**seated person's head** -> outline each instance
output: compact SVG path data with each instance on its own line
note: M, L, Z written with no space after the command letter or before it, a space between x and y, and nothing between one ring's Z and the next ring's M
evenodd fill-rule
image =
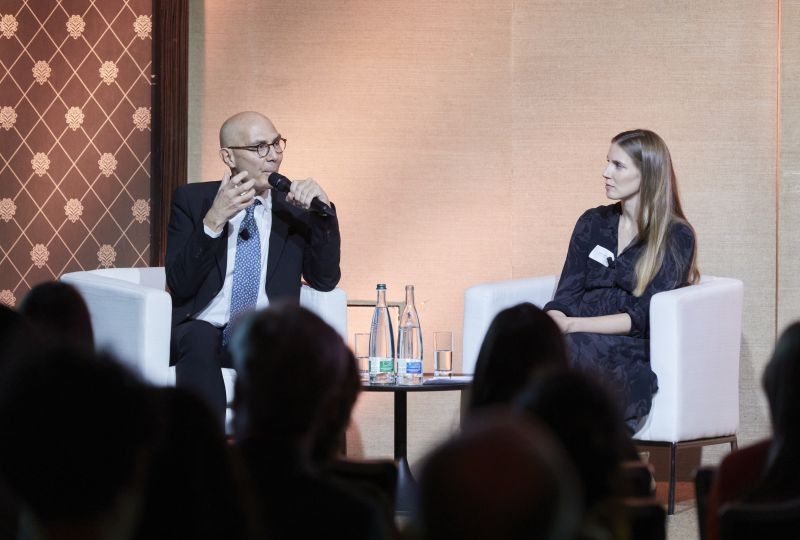
M565 449L576 469L584 487L585 503L587 509L615 494L620 472L620 464L631 454L635 455L623 421L615 403L602 386L580 373L567 370L562 370L544 374L532 382L517 400L517 406L532 419L547 426Z
M84 348L61 345L40 348L13 360L0 375L0 460L0 471L10 489L19 499L26 514L43 528L71 526L99 521L117 525L126 531L136 518L148 453L146 447L151 437L149 423L151 418L145 386L111 358L100 356Z
M169 387L149 388L150 397L155 413L153 417L154 433L151 458L147 473L147 490L136 538L146 539L159 538L241 538L240 532L244 523L227 442L218 421L206 403L194 393L181 388Z
M462 540L492 538L513 539L570 539L581 518L579 490L572 468L558 445L546 429L529 420L493 413L473 416L461 432L435 450L426 460L420 477L419 494L419 532L423 539L457 539Z
M784 438L790 437L800 440L800 371L800 322L795 322L786 329L779 338L770 361L766 366L762 379L762 384L769 403L774 433L777 437Z
M19 312L5 305L0 303L0 367L2 367L9 359L30 346L31 337L30 324Z
M237 439L269 439L275 444L287 444L305 453L307 457L325 458L334 451L346 426L359 389L359 378L353 354L338 333L314 313L297 305L279 304L249 316L238 328L231 345L231 352L237 372L235 407L235 426Z
M474 410L487 405L500 404L509 405L531 377L543 370L560 368L567 365L566 349L561 332L555 322L542 310L530 303L523 303L500 312L493 320L484 339L477 359L470 400L470 409Z
M769 404L773 434L766 462L758 482L750 490L744 500L758 503L771 502L800 497L800 468L797 458L800 447L800 395L797 390L800 383L800 322L795 322L785 329L777 341L772 356L765 369L762 378L762 384Z
M41 283L35 286L25 295L20 304L19 310L31 323L35 329L45 332L54 339L58 340L66 338L89 348L93 348L93 333L90 315L85 302L79 292L71 285L57 281Z

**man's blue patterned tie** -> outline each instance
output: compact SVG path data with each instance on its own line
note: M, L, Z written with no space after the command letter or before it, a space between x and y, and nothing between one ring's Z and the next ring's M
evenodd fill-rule
M239 228L235 258L233 277L229 322L223 330L223 345L227 345L238 318L255 308L261 271L261 256L259 232L254 217L254 211L257 204L262 204L258 199L246 209L246 214Z

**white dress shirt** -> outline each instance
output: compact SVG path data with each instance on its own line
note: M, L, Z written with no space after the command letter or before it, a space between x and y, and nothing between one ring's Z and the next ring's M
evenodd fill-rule
M206 321L218 327L222 327L228 323L230 316L231 297L236 250L239 228L245 216L246 210L242 210L228 221L227 244L227 257L226 272L222 288L207 306L197 314L197 319ZM269 240L272 220L272 209L271 190L267 190L266 196L255 196L263 204L255 206L254 217L259 233L261 253L261 268L256 309L265 308L269 303L265 289L266 267L267 269ZM204 224L204 232L212 238L217 238L221 235L222 231L215 233Z

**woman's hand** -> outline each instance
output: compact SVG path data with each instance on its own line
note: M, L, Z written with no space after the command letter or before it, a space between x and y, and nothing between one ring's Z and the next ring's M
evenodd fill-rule
M561 331L565 334L570 333L571 323L572 319L564 314L563 312L555 310L547 311L547 313L556 323Z

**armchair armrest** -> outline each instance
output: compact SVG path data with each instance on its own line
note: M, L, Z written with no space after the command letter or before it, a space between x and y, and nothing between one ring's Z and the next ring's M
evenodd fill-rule
M61 276L61 280L74 286L81 294L89 309L97 348L107 350L149 382L158 385L166 385L169 367L169 348L171 325L171 298L165 290L140 284L135 275L145 276L144 281L157 283L159 271L163 277L164 269L148 269L143 273L135 272L140 269L114 269L135 271L124 276L102 271L88 271L68 273Z
M640 440L676 441L729 435L737 432L739 420L739 361L743 296L743 283L737 279L707 276L698 284L653 295L650 307L650 332L651 367L658 377L659 389L654 398L652 411L644 425L634 437Z
M557 276L550 276L516 279L480 284L469 288L465 291L464 302L464 315L462 353L462 373L473 373L481 345L485 335L494 317L502 310L524 302L530 302L541 308L552 299L556 288Z

